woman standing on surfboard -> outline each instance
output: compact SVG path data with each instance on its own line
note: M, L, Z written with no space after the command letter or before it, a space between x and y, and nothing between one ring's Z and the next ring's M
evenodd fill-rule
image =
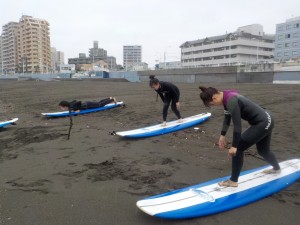
M202 92L201 92L200 97L206 107L215 106L223 106L225 115L221 132L221 135L219 139L219 148L224 149L226 144L225 136L231 121L233 122L233 136L232 145L229 151L229 155L232 156L232 171L230 179L219 183L220 186L238 187L238 180L243 164L244 151L256 143L258 153L269 163L273 166L273 169L263 171L266 173L280 173L280 167L274 154L270 150L270 144L272 132L274 125L274 120L270 113L249 99L241 95L236 90L229 90L219 91L215 88L211 87L199 87ZM249 123L250 127L242 133L241 119L245 120Z
M152 76L148 77L150 78L150 82L149 84L151 88L152 88L158 93L164 104L163 107L163 122L162 126L166 126L166 122L168 110L170 104L171 102L171 108L179 120L179 122L182 122L182 118L178 109L180 106L179 100L180 94L178 87L173 84L169 82L160 81L152 75Z

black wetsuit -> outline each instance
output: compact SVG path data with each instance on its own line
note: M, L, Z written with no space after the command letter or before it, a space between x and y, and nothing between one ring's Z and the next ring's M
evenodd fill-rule
M157 90L155 91L158 93L164 104L163 109L163 121L166 121L168 110L170 104L171 102L171 108L173 112L174 112L178 119L182 118L181 117L180 113L177 108L176 103L179 102L180 92L178 88L178 87L173 84L168 82L160 81L160 88Z
M237 182L241 170L243 165L244 150L255 144L258 152L266 161L272 165L275 170L281 169L274 154L270 150L270 144L272 132L274 125L274 120L270 113L255 103L243 96L232 90L224 90L223 93L223 100L224 110L225 116L221 133L224 137L232 120L234 126L233 130L233 134L232 147L237 148L237 153L232 159L232 172L230 180ZM250 127L242 133L241 119L248 121Z
M81 110L89 109L93 108L97 108L102 107L110 103L114 102L114 99L108 98L101 100L98 102L93 101L95 102L90 101L84 102L73 100L75 101L70 102L70 109L74 111Z

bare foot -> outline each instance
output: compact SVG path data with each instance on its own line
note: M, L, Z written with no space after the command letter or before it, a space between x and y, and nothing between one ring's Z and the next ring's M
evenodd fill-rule
M226 181L219 182L218 184L219 186L230 187L238 187L238 183L236 182L234 182L230 180L226 180Z
M277 170L271 169L267 169L263 171L263 173L268 174L277 174L281 173L281 169Z
M163 127L167 127L165 126L167 125L165 121L164 121L161 126Z

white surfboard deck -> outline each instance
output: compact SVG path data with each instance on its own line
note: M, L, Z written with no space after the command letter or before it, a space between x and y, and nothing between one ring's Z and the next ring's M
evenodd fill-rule
M0 128L3 127L7 126L8 125L12 124L18 120L18 118L13 118L13 119L2 121L0 121Z
M178 219L198 217L217 213L239 207L261 199L279 191L290 185L299 179L300 179L300 159L292 159L280 163L281 169L281 173L277 174L267 174L262 172L266 169L270 169L271 166L257 168L257 169L242 172L239 178L239 187L219 187L218 182L229 179L229 177L221 178L204 183L177 190L144 199L137 202L137 207L148 214L157 217L171 219Z
M200 114L184 118L182 123L178 121L180 120L176 120L168 122L167 123L163 128L162 124L155 125L147 127L132 130L119 132L115 132L117 133L115 134L123 137L134 138L140 138L153 136L165 134L173 132L191 127L203 122L208 119L211 115L211 113L204 113Z

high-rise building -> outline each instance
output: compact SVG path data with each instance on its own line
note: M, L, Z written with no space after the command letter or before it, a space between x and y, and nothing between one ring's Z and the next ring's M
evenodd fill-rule
M17 68L17 41L18 23L16 22L10 22L8 23L2 27L2 57L3 73L6 74L14 74Z
M95 61L102 60L106 59L107 55L107 51L103 49L98 47L98 41L94 41L93 46L93 48L90 48L89 51L89 57Z
M34 18L30 16L22 16L19 23L15 22L10 22L3 26L2 37L2 54L3 70L5 74L26 72L29 73L46 73L50 71L51 63L50 38L49 35L49 24L46 20L38 19Z
M56 48L52 47L51 48L51 72L56 72L60 71L61 66L63 66L65 64L64 59L64 53L60 51L57 51Z
M134 45L129 45L127 46L123 46L123 67L124 67L126 71L131 69L132 67L140 65L142 62L142 46Z
M288 60L300 58L300 17L296 17L289 19L284 23L276 24L275 50L275 55L274 57L276 61L288 61Z
M265 35L262 26L258 24L254 24L238 28L236 32L221 35L219 36L208 37L192 41L187 41L180 46L181 50L181 59L182 67L218 66L243 64L247 64L267 62L272 62L274 54L274 35Z
M2 52L2 37L0 34L0 73L2 76L3 72L3 67Z
M51 54L50 45L49 24L46 20L38 19L34 18L30 16L22 16L19 22L18 37L18 51L17 53L18 65L23 67L21 70L19 68L18 72L24 72L24 63L25 65L25 71L31 73L49 73L51 66Z

